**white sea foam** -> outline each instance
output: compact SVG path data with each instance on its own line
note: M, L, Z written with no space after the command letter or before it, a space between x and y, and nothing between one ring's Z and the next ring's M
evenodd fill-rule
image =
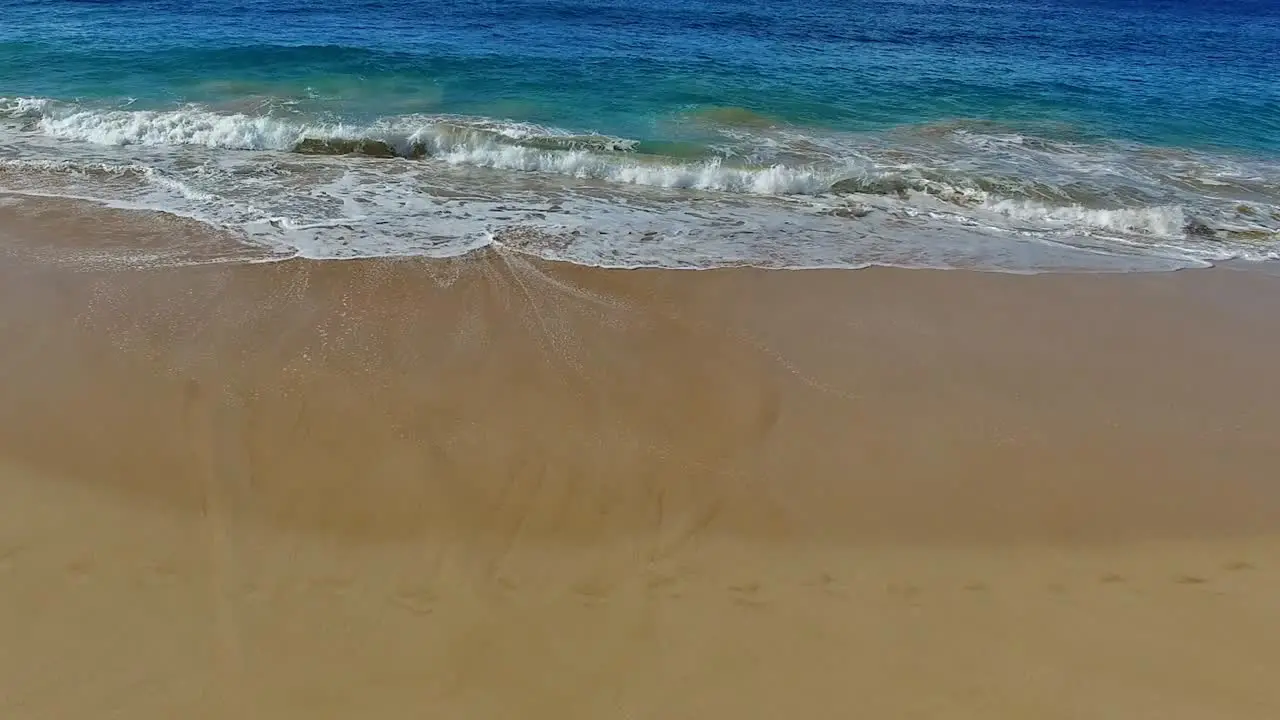
M172 111L83 111L41 117L37 127L48 136L109 146L171 146L194 145L220 149L293 151L308 141L322 143L368 141L381 143L403 156L428 154L451 164L563 175L639 185L772 195L824 193L840 175L830 170L776 166L760 168L730 167L717 160L699 163L649 160L625 153L635 141L592 135L575 135L524 124L464 123L452 118L402 118L366 126L304 124L285 119L238 114L226 115L191 108Z
M1183 153L1172 158L1130 152L1119 146L1057 148L1033 139L1000 136L975 148L977 133L954 140L954 133L805 135L773 128L727 132L731 160L691 161L636 153L634 140L528 124L458 116L400 115L365 124L321 123L297 114L258 115L191 107L162 111L102 109L29 98L0 100L0 116L19 120L0 124L0 187L172 212L236 232L276 257L295 253L322 259L390 255L455 255L495 241L509 249L577 263L618 267L716 267L735 264L774 267L859 267L874 263L915 267L975 267L1021 272L1042 269L1170 269L1228 257L1266 257L1280 244L1280 210L1273 183L1237 182L1238 196L1210 196L1164 178L1213 176L1228 161ZM1269 178L1265 162L1247 176ZM740 164L747 157L774 164Z
M51 106L52 101L46 98L22 97L0 97L0 118L20 119L24 118L39 117Z
M105 145L200 145L213 148L241 150L291 150L310 133L336 138L358 137L358 130L347 131L341 126L313 128L269 117L253 117L241 114L223 115L196 109L171 111L82 111L61 115L46 115L39 120L38 128L50 136Z
M461 164L510 170L548 172L582 178L599 179L622 183L668 188L676 188L773 195L822 193L829 189L836 175L811 169L779 166L757 169L730 168L717 161L694 164L672 164L607 157L584 151L543 151L521 146L474 145L458 144L448 148L438 156L451 164Z
M1167 206L1109 209L1086 208L1081 206L1053 206L1033 201L1017 200L1000 200L983 204L986 209L1014 219L1064 227L1091 228L1127 233L1137 233L1164 238L1183 237L1187 226L1187 218L1182 208L1177 206Z
M79 174L85 175L92 174L122 175L133 174L143 175L151 172L152 168L134 163L89 162L66 159L28 158L0 158L0 171L17 172L33 172Z

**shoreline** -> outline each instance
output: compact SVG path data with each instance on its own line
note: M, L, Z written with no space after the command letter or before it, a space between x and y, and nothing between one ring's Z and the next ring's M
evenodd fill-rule
M215 245L221 249L221 255L184 260L179 257L143 257L141 263L131 266L122 248L118 263L121 268L169 267L173 268L210 263L272 263L295 262L337 263L360 262L459 262L491 252L512 253L538 264L614 272L650 271L657 272L679 272L759 271L787 273L880 271L949 272L1023 276L1066 276L1151 275L1206 270L1228 270L1272 276L1280 275L1280 260L1250 260L1239 258L1216 260L1196 259L1202 266L1177 266L1121 269L1058 267L1020 269L980 266L946 265L903 265L871 262L858 265L767 266L747 263L700 266L667 266L652 264L624 265L596 265L565 258L545 257L514 244L505 244L499 240L453 255L436 256L411 253L313 257L301 254L287 255L253 243L191 215L85 196L65 195L29 190L0 189L0 207L4 207L6 199L11 205L48 206L61 223L69 217L94 216L136 221L156 232L156 226L167 228L168 232L197 236L206 251ZM21 221L21 213L5 213L7 222ZM1177 259L1149 257L1171 262ZM1189 257L1179 261L1192 262Z

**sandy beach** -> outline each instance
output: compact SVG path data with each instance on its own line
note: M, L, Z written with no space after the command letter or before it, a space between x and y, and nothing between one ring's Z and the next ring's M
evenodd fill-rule
M1227 268L1156 274L1025 276L948 271L604 270L548 263L503 247L455 259L251 262L253 251L183 220L10 195L0 198L0 716L7 718L627 718L1266 719L1280 717L1280 475L1280 276Z

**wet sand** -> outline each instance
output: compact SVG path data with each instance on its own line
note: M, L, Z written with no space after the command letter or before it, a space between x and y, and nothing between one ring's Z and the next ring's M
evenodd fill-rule
M0 209L0 715L27 718L340 718L363 717L567 718L870 717L971 718L1275 718L1280 711L1280 482L1279 277L1233 270L1116 276L1020 276L928 271L606 271L545 263L498 248L458 260L238 263L246 249L177 219L106 211L59 202L6 199Z

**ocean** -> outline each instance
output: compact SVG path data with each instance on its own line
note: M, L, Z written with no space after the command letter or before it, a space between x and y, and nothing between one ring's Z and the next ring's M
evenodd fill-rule
M509 0L348 0L0 0L0 192L59 196L189 217L232 233L265 259L459 255L493 245L552 259L605 267L943 267L1019 272L1165 270L1280 259L1280 4L1271 0L773 0Z

